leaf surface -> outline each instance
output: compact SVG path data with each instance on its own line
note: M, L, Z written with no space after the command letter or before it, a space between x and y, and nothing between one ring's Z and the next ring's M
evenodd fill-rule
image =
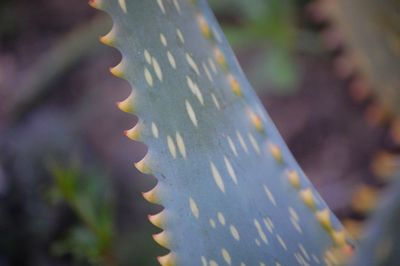
M154 237L156 241L170 250L169 254L158 259L162 265L316 265L323 262L331 249L346 246L347 239L342 227L297 164L243 73L206 1L159 0L143 1L92 1L92 5L109 13L114 21L114 27L101 41L119 49L122 55L122 62L111 70L114 75L125 78L132 86L132 94L119 105L122 110L134 113L140 118L138 124L126 133L128 137L144 142L148 147L148 153L143 160L136 164L138 169L157 178L158 183L154 189L144 194L148 201L160 204L165 208L161 213L150 217L150 221L164 230Z

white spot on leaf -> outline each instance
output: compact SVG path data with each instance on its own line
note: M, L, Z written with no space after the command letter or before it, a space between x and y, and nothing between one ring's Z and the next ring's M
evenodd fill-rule
M226 156L224 156L224 159L225 165L229 174L231 177L234 183L236 184L238 183L236 175L234 170L230 162Z
M190 119L196 128L198 125L196 115L191 105L188 100L185 100L186 110Z
M178 12L179 14L181 11L181 10L178 0L173 0L174 5Z
M154 122L152 122L151 127L152 133L155 138L158 138L159 134L157 126Z
M266 236L259 222L255 219L254 220L254 224L261 239L265 244L268 244L268 241Z
M248 151L249 153L248 148L240 132L238 130L237 133L237 137L239 141L240 144L246 153L248 153Z
M209 221L211 227L215 229L216 228L216 224L214 220L210 218Z
M157 2L163 14L164 13L165 15L166 12L164 7L163 2L162 0L157 0Z
M127 9L125 0L118 0L118 2L120 6L124 13L127 13Z
M257 141L255 140L254 136L250 133L248 133L248 137L253 147L256 152L256 153L260 154L260 148Z
M200 72L197 65L191 56L187 53L186 54L186 59L190 67L194 70L197 75L200 75Z
M287 250L287 247L285 243L281 237L279 236L281 235L276 235L276 237L278 241L285 250Z
M230 228L230 232L234 239L238 241L240 240L240 236L238 231L235 226L231 225Z
M216 73L217 75L217 69L215 64L212 58L210 58L209 57L208 62L211 68L215 75Z
M186 150L184 142L182 137L178 131L176 134L176 140L179 151L184 159L185 157L186 159Z
M313 253L312 257L314 261L318 264L320 264L320 261L318 257L314 254Z
M294 220L299 221L299 216L297 212L291 207L289 207L288 210L291 217L293 217Z
M213 177L215 182L220 190L224 193L225 193L225 189L224 185L223 180L219 172L215 166L213 162L210 162L210 166L212 174Z
M272 193L268 188L267 186L263 185L264 189L265 192L268 198L273 205L276 206L276 202L274 197Z
M161 69L158 62L155 57L152 57L152 62L153 68L156 74L157 78L161 81L162 81L163 77Z
M221 253L223 257L223 258L228 265L231 265L231 257L229 253L226 249L223 248L221 251Z
M203 61L202 65L207 77L209 77L207 78L211 81L213 80L211 75L209 69L205 63Z
M176 149L173 139L169 136L167 136L167 142L168 148L173 158L175 159L177 154L176 153Z
M268 217L263 219L265 225L270 233L274 232L273 231L274 226L270 218Z
M176 32L179 39L182 44L184 44L185 41L182 33L178 28L176 31Z
M210 260L209 262L209 266L218 266L218 265L214 260Z
M197 98L202 105L204 105L204 102L203 97L199 88L197 84L198 83L193 82L191 78L188 76L186 76L187 80L188 87L189 87L191 91Z
M238 154L236 148L236 147L233 142L231 138L228 136L227 139L228 139L228 143L232 151L237 158Z
M171 51L167 51L167 54L168 60L171 66L175 69L176 69L176 64L175 59L171 53L169 52Z
M195 201L190 197L189 199L189 203L191 211L194 216L194 217L198 219L200 214L199 211L198 207Z
M300 251L303 253L304 257L308 260L310 260L310 257L308 253L302 244L298 244Z
M148 64L151 64L151 56L147 49L145 49L144 52L145 59Z
M163 46L167 46L167 41L164 35L165 34L160 33L160 40L163 45Z
M220 212L218 212L217 215L218 219L220 223L220 224L224 226L226 222L225 219L224 215Z
M152 87L153 85L153 79L151 74L147 68L145 67L144 69L144 73L145 79L148 85Z
M290 217L290 220L293 226L298 233L302 234L303 232L301 227L298 221L297 221L292 217Z
M220 109L220 105L218 100L214 94L212 93L211 92L211 96L214 104L219 111Z
M203 256L201 256L202 266L208 266L207 261L207 259Z

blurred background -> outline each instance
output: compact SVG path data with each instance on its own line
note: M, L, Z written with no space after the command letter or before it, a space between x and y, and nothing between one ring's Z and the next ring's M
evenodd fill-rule
M90 8L85 1L0 0L0 265L133 265L158 265L154 258L163 252L150 237L158 230L147 221L147 214L157 212L157 208L142 199L141 192L149 190L157 183L151 178L141 175L132 165L145 155L145 146L127 139L122 132L136 123L136 117L120 112L114 103L125 98L130 90L127 83L110 75L107 68L119 62L120 56L116 50L100 45L97 38L110 30L111 22L105 15ZM349 79L343 76L335 63L340 51L327 51L322 33L330 23L312 20L308 0L209 0L244 70L301 166L327 202L356 238L360 224L372 209L379 190L386 183L383 179L395 172L399 161L392 153L398 149L390 137L388 126L379 122L376 113L365 116L370 102L356 102L349 91Z

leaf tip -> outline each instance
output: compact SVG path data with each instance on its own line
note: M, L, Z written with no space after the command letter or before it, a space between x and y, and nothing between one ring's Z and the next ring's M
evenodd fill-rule
M111 73L113 75L119 78L123 78L125 73L125 64L124 60L120 60L122 61L115 66L108 69Z
M126 99L116 103L117 107L122 111L128 113L133 113L135 108L134 107L134 95L133 90L132 92Z
M298 190L299 188L300 190L300 178L298 174L295 170L290 170L290 172L289 170L287 174L289 181L289 182L294 188Z
M165 223L165 210L162 211L156 214L152 215L148 215L148 219L151 223L157 227L162 228L164 227Z
M90 6L96 9L101 9L101 0L89 0L88 2L89 6Z
M110 46L114 46L115 42L115 27L114 27L105 35L100 37L100 42L106 45Z
M238 82L236 78L231 74L228 75L228 79L230 86L230 87L233 93L237 96L242 96L242 92L241 87Z
M343 230L332 231L331 234L332 239L336 245L342 247L346 245L346 234L344 230L342 229Z
M143 192L142 194L143 196L148 202L156 204L160 204L159 194L158 190L158 186L155 186L154 188L146 192Z
M250 119L251 123L255 128L258 132L263 133L264 131L264 126L262 121L259 115L254 112L255 111L249 110L247 112Z
M309 188L305 189L304 188L301 192L300 190L300 196L303 201L309 208L314 209L316 206L315 199L312 190Z
M203 15L198 14L197 16L197 20L200 30L204 37L209 38L211 37L211 31L209 26L206 20Z
M214 50L214 56L217 63L225 70L227 69L227 65L226 61L225 56L221 50L217 47L215 47Z
M149 156L147 153L144 158L135 164L135 166L138 170L144 174L150 174L152 173L152 169L151 169L149 161L150 161Z
M161 266L176 266L177 264L176 260L176 256L171 252L166 255L157 257L157 259Z
M142 125L139 121L135 126L129 129L124 131L124 135L130 139L133 140L137 141L140 140L141 136Z
M276 144L269 142L268 145L270 151L272 156L277 162L282 163L283 161L282 153L280 149Z
M326 208L320 211L317 211L316 214L315 213L317 219L323 227L324 228L328 231L330 232L333 230L331 220L331 216L330 212L328 208Z
M170 239L168 233L165 231L163 231L161 232L152 236L155 242L159 244L161 246L165 248L169 248L170 246Z

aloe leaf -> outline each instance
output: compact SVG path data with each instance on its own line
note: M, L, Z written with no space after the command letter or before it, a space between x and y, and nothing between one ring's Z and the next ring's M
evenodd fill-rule
M155 176L158 182L154 189L143 194L146 200L164 206L164 211L149 217L152 223L164 230L153 238L161 245L169 249L170 253L158 259L162 265L314 265L321 263L339 263L331 250L349 250L349 240L341 225L306 177L294 159L243 73L206 1L161 0L141 1L92 0L91 5L107 12L114 21L113 29L100 40L118 49L122 55L122 61L110 71L115 75L126 79L133 88L130 96L117 105L124 111L136 114L139 118L138 124L125 132L129 138L143 142L148 146L148 154L135 166L143 172Z
M399 192L400 188L400 184L399 180L396 180L391 187L387 188L385 195L381 201L377 210L372 217L369 222L365 236L360 245L360 249L358 253L355 257L352 265L357 266L400 265L400 259L399 255L400 245L398 234L398 225L400 221L400 196Z
M396 0L386 0L382 1L372 0L351 0L353 1L342 0L334 1L324 0L315 1L320 4L319 12L330 20L334 30L328 35L339 35L334 38L331 37L327 38L335 40L330 45L337 43L337 39L341 40L347 49L348 54L347 59L338 61L347 68L349 68L361 75L366 85L361 86L359 80L354 83L353 89L357 95L364 95L363 90L359 91L360 87L369 86L378 97L381 103L386 110L397 115L400 113L399 102L400 98L399 94L400 88L400 17L399 12L400 6L400 2Z

